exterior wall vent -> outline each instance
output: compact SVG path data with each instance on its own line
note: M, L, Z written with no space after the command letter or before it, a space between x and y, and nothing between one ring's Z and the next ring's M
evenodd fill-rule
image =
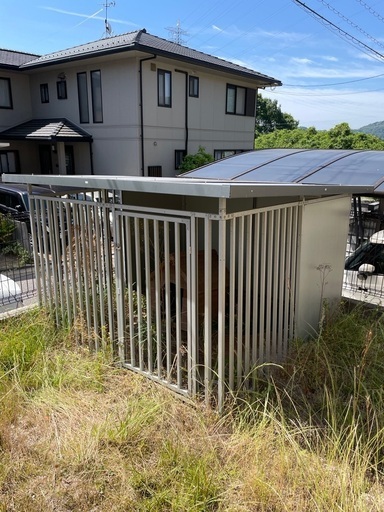
M151 71L156 71L157 68L155 63L151 63L150 66Z
M162 177L162 166L148 166L148 177Z

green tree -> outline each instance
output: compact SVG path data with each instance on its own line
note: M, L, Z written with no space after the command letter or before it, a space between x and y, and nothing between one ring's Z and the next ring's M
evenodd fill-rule
M214 159L212 155L206 152L204 147L200 146L196 154L189 154L185 156L179 168L179 172L182 173L189 171L207 164L214 161Z
M276 130L273 132L259 136L255 141L255 149L280 148L326 149L361 149L384 150L384 140L370 134L352 131L347 123L342 123L337 125L329 130L323 130L319 131L312 127L306 129L282 130Z
M263 98L261 94L258 94L257 98L255 128L255 136L258 137L259 135L268 133L282 129L293 130L297 128L300 122L296 120L289 114L282 111L280 106L276 100L272 100L268 98Z

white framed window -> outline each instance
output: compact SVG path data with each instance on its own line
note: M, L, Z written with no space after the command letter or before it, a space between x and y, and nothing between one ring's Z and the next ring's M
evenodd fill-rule
M189 76L189 96L192 97L198 98L199 96L199 78L195 76Z
M91 72L91 85L92 99L92 103L93 123L103 123L103 114L102 95L101 74L101 70L96 70Z
M60 101L61 100L67 99L67 85L66 80L61 80L56 83L57 87L57 97Z
M0 151L0 173L10 173L14 174L20 172L19 155L17 151Z
M88 87L87 72L81 72L77 74L78 99L79 109L79 115L80 123L89 123L89 108L88 91Z
M166 70L158 69L158 106L167 107L171 108L172 102L171 72Z
M235 85L227 84L226 99L226 113L235 115L250 116L255 117L256 94L256 90Z
M42 83L44 84L40 84L40 91L41 103L49 103L49 92L48 83Z
M186 150L175 150L175 168L177 171L180 167L187 153Z
M11 90L11 82L10 78L0 78L0 108L9 109L13 109L12 95Z

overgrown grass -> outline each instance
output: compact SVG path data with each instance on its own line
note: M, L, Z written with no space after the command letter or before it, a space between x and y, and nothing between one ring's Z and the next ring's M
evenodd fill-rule
M108 349L93 355L85 347L77 345L69 332L56 329L52 320L44 311L36 311L0 323L0 511L34 512L49 511L219 511L237 512L254 511L384 511L383 457L384 453L384 406L382 401L384 372L384 333L380 314L357 311L341 312L328 322L319 339L295 344L289 360L258 384L257 390L244 396L232 397L224 414L220 416L200 403L186 404L161 387L135 374L115 367Z

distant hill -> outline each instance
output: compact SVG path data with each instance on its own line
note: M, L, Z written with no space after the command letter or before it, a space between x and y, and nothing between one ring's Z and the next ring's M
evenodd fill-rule
M360 132L361 132L369 134L374 135L382 139L384 139L384 121L380 121L382 122L376 122L362 127L353 131Z

